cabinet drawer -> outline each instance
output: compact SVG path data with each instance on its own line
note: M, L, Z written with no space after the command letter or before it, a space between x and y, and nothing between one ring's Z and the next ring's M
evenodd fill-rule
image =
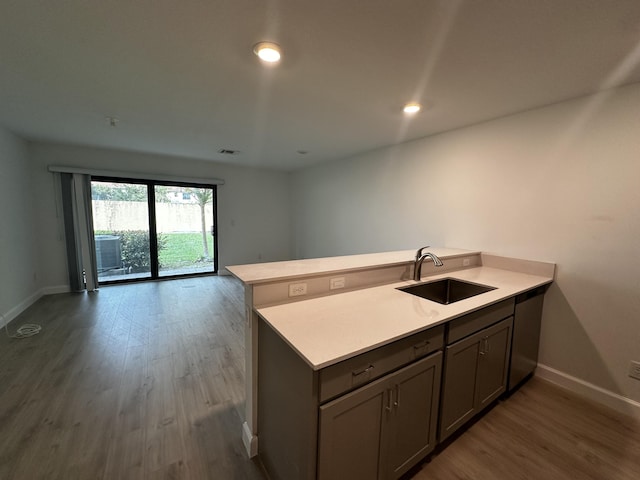
M476 311L451 321L449 325L447 344L451 344L459 340L499 321L514 314L515 299L511 298Z
M442 348L444 341L444 326L438 326L354 357L323 369L319 373L319 399L321 403L367 383L415 360Z

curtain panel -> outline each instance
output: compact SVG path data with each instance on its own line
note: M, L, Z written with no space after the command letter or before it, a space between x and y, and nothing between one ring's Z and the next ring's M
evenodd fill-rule
M78 292L86 290L93 291L99 288L93 226L91 192L91 176L86 174L68 173L60 173L63 212L70 290Z

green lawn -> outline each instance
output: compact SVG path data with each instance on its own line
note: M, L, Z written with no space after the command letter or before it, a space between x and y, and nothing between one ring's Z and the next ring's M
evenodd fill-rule
M185 267L189 266L202 265L204 252L201 233L163 233L159 235L164 241L164 245L159 252L159 258L160 264L163 269L168 269ZM209 258L206 262L211 262L214 254L213 247L213 237L208 234L207 239L209 250Z

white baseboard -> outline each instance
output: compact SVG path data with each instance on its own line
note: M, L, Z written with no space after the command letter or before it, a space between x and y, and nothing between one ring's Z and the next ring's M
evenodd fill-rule
M45 288L41 289L43 295L48 295L65 293L69 293L70 291L69 285L56 285L58 286L43 287Z
M535 375L581 396L609 407L617 411L635 418L640 419L640 403L572 376L565 373L542 364L538 364Z
M0 320L1 323L0 326L3 327L8 324L43 296L42 289L35 292L5 313Z
M258 452L258 437L253 434L247 422L244 422L242 428L242 439L247 453L250 458L257 456Z
M0 328L8 324L42 297L41 296L62 293L68 293L70 290L68 285L57 285L59 286L45 287L40 289L28 297L5 313L0 316Z

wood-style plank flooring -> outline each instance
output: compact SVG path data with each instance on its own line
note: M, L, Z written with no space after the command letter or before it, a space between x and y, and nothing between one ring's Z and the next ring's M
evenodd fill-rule
M257 462L247 459L240 436L244 403L244 358L243 293L241 285L230 277L220 276L104 287L92 294L65 294L44 297L10 324L10 332L23 323L40 323L44 328L39 335L26 339L8 339L2 331L0 339L0 479L159 479L163 478L214 479L264 479Z
M243 295L241 285L231 277L219 276L105 287L95 294L66 294L43 297L9 326L11 332L23 323L40 323L44 330L35 337L19 340L0 335L0 480L69 479L266 479L257 462L246 458L240 435L244 400L244 364ZM507 401L502 402L447 447L412 472L414 480L489 479L497 480L640 479L640 425L635 421L574 396L550 384L534 378Z
M602 406L588 401L545 381L533 378L506 400L499 403L455 440L423 465L421 470L413 476L413 480L469 480L482 479L507 480L640 480L640 422Z

